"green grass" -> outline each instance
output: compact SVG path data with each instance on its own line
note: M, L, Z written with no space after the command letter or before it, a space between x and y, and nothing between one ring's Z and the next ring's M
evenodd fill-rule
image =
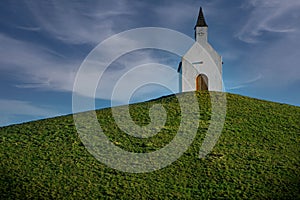
M48 119L0 128L0 169L1 175L0 190L0 199L24 199L32 198L39 199L60 198L93 199L97 198L128 199L205 199L212 198L239 199L243 198L254 199L300 199L300 107L291 106L253 99L237 95L227 94L227 115L222 134L213 150L207 157L202 159L198 158L199 150L208 127L211 113L210 99L207 92L198 93L201 114L197 136L188 150L174 163L160 170L149 173L135 174L121 172L110 168L96 160L85 148L78 136L73 120L72 115ZM130 106L130 113L136 124L147 125L150 121L148 114L150 106L156 103L161 103L166 108L168 115L167 121L163 129L156 135L150 138L142 139L127 135L121 132L113 120L111 109L105 109L97 111L98 119L103 129L112 142L125 150L135 152L150 152L161 148L170 142L177 132L180 121L180 111L178 102L175 96L169 96L155 100Z

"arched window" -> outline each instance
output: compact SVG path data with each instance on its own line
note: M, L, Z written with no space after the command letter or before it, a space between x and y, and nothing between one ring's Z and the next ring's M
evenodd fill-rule
M196 81L196 88L197 92L199 90L208 90L208 78L205 74L201 74L197 76Z

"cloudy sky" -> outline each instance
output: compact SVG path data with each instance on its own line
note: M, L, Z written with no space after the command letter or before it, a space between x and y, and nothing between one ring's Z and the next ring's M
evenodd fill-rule
M83 61L96 46L111 36L130 29L145 27L161 27L171 29L193 37L198 10L202 5L209 28L209 41L212 45L223 58L223 76L226 92L234 93L257 98L300 106L300 0L234 0L230 1L218 0L152 0L101 0L97 1L49 0L42 1L34 0L1 0L0 8L0 126L28 121L71 113L72 109L72 92L76 74ZM96 107L100 108L110 106L111 92L115 83L133 67L149 63L158 63L169 66L176 70L180 57L161 50L146 49L132 52L122 56L113 62L106 71L97 88L97 96ZM155 85L142 87L134 93L131 102L140 101L161 96L178 90L178 76L174 73L168 75L152 70L145 71L141 70L139 76L168 78L168 88ZM121 104L124 103L123 98L115 100ZM108 53L114 50L108 48Z

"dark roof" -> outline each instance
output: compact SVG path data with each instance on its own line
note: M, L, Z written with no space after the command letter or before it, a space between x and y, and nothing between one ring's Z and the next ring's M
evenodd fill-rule
M203 14L202 7L200 7L199 13L196 25L195 24L195 28L198 27L208 27L208 25L207 25Z

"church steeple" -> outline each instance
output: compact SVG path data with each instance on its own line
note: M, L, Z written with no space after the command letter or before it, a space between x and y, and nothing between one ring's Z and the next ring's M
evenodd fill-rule
M194 29L195 31L195 40L200 43L207 42L207 36L208 26L205 20L204 15L202 9L202 7L200 7L199 13L198 17L197 22Z
M208 25L206 23L202 9L202 7L200 7L199 13L196 25L195 26L195 30L196 28L197 27L208 27Z

